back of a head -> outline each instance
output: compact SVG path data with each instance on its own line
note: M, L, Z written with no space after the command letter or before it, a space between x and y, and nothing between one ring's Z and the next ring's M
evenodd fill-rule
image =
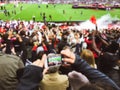
M119 48L119 44L115 41L110 42L112 43L107 47L107 52L113 53L117 53L116 52Z
M36 59L41 59L43 55L45 52L43 47L41 46L39 46L36 51L37 56Z
M81 87L85 85L90 83L86 76L79 72L73 71L71 72L69 72L68 76L70 85L72 89L73 90L77 90Z
M56 73L59 69L59 67L57 66L52 66L54 67L51 67L48 69L48 73Z
M117 60L119 60L116 56L111 54L107 52L105 53L101 56L100 57L99 62L100 60L99 64L99 68L102 72L106 73L104 72L108 72L111 71L116 64Z
M94 56L92 52L93 51L91 51L87 49L83 49L81 54L81 58L82 58L87 61L87 63L91 65L93 68L95 65L95 61Z
M26 35L26 32L22 30L20 33L20 36L22 36Z

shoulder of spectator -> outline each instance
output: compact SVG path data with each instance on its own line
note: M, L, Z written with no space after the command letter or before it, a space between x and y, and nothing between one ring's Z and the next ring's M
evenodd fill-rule
M12 58L16 60L21 60L18 56L10 54L0 53L0 55L4 55L5 57Z
M33 65L29 65L25 67L25 71L29 72L30 74L31 72L31 75L35 74L35 77L37 72L37 75L42 75L43 69L44 68Z

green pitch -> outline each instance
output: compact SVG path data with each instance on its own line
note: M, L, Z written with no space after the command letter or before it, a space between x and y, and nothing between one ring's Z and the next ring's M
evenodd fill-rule
M99 18L104 15L110 13L110 14L112 17L116 17L117 16L120 20L120 9L114 9L110 11L101 10L87 9L72 9L72 5L68 4L56 4L54 8L54 5L50 4L48 4L48 8L46 8L46 4L19 4L15 9L13 4L8 4L4 6L6 7L6 9L10 12L10 16L5 16L3 11L1 9L0 12L0 19L5 20L12 20L16 19L25 20L31 20L33 15L34 17L35 15L36 21L43 21L43 19L41 15L39 14L41 13L45 13L47 18L45 19L48 21L71 21L69 20L74 21L80 21L87 20L93 15L97 17L95 18ZM16 15L11 13L13 12L11 11L16 11ZM50 20L49 15L53 16L52 17L52 20ZM23 6L23 8L21 12L20 7ZM40 5L40 8L37 6ZM65 11L63 14L63 10ZM82 15L81 13L82 11Z

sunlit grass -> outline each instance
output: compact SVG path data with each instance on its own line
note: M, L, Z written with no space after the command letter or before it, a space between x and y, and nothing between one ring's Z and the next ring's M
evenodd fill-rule
M46 8L46 4L39 4L40 6L40 8L38 8L38 4L19 4L15 9L13 4L7 4L9 5L5 5L6 9L10 12L10 16L5 16L3 12L4 11L0 11L0 19L5 20L12 20L16 19L27 20L31 20L33 15L34 16L36 17L36 21L43 21L43 19L40 15L40 13L45 13L47 18L45 19L48 21L71 21L69 20L74 21L80 21L87 20L93 15L97 17L95 18L99 18L104 15L109 13L112 17L118 17L120 20L120 9L114 9L110 11L102 10L86 9L74 9L73 10L72 5L68 4L56 4L54 8L54 5L50 4L49 3L48 8ZM16 15L11 13L14 10L16 10ZM52 20L50 20L49 15L52 15ZM20 7L23 6L23 10L21 12ZM63 14L63 10L65 10L65 14ZM81 13L82 11L82 15Z

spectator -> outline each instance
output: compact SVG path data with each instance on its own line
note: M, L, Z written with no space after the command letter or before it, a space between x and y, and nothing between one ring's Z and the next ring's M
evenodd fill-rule
M43 77L42 82L41 80L40 86L41 90L58 90L56 89L61 90L66 90L69 85L69 83L67 75L60 75L58 71L59 69L59 67L57 66L52 66L54 67L50 67L48 70L48 74L44 74Z
M117 48L118 47L117 42L115 46L115 44L112 46L113 45L109 45L113 47L110 48L109 49L108 48L109 52L104 52L103 55L100 56L99 59L100 60L99 67L98 69L102 72L109 76L113 81L115 81L118 86L120 86L120 72L119 74L120 70L119 72L119 66L118 69L113 68L118 66L117 62L118 63L120 61L118 56L114 53L112 53L115 49L114 46ZM113 48L114 48L114 50L113 49L110 53L110 49Z
M94 56L92 52L93 51L91 51L87 49L83 49L81 53L81 58L87 61L90 66L94 68L97 68L97 64L96 66Z
M39 88L39 84L42 79L42 75L44 62L47 57L45 56L47 55L43 55L42 59L41 60L39 59L32 63L34 64L30 65L29 64L26 68L25 66L25 69L23 73L23 75L17 88L17 90L37 90ZM33 78L28 78L31 77Z
M24 64L23 64L21 59L18 57L14 55L4 54L5 53L0 53L0 73L1 71L0 75L1 79L0 77L0 89L3 90L16 90L17 84L18 84L17 73L18 70L24 67Z
M61 54L66 56L67 57L69 58L64 58L63 61L68 62L74 65L71 66L77 71L82 73L88 78L90 82L95 82L100 81L108 84L109 85L114 84L111 86L114 86L112 87L116 89L114 90L119 90L120 89L112 80L102 73L95 69L90 67L84 60L80 59L80 57L74 56L76 55L71 52L69 51L71 50L68 49L61 51ZM97 77L95 81L95 79L96 75ZM102 77L105 76L104 78ZM82 64L84 65L81 65Z
M68 35L66 31L64 31L62 35L62 39L58 45L57 49L58 47L58 53L62 52L61 51L61 49L62 51L65 46L69 46L69 44L67 42L67 35Z
M86 76L85 76L81 73L79 72L73 71L69 73L68 76L71 88L71 90L77 90L81 87L87 84L91 84L90 83Z
M119 34L120 36L119 28L115 29L105 30L101 33L97 31L93 32L95 31L90 32L89 30L78 31L75 27L78 25L75 23L69 24L71 23L65 23L62 25L49 23L49 29L46 24L46 26L41 26L45 23L40 22L26 21L15 20L7 21L2 21L1 19L0 26L0 38L1 36L0 43L0 48L2 52L9 54L13 54L18 55L26 64L26 59L28 60L34 61L42 56L44 53L48 53L47 54L52 52L56 53L60 53L63 48L67 46L77 54L80 55L81 52L82 54L81 50L85 49L86 47L92 51L95 57L95 60L98 61L97 66L97 68L107 75L119 85L120 81L119 76L119 70L120 48L118 47L118 43L117 45L116 42L119 43ZM65 62L60 69L61 73L66 75L73 70L80 72L88 78L90 82L93 82L96 81L87 76L86 73L82 71L72 67L74 66L72 63L72 65ZM68 27L70 27L67 25L72 25L70 30ZM29 52L29 57L28 59L27 54ZM38 55L39 53L40 57L38 57L37 53ZM58 52L54 51L57 50L58 50ZM85 45L83 44L84 42L85 44ZM29 51L26 50L28 50L29 48ZM40 54L39 52L40 49ZM85 39L85 43L84 41Z
M61 54L67 57L62 59L64 60L62 61L69 63L71 63L72 67L73 68L77 71L82 73L88 78L90 82L98 82L98 81L106 83L114 88L116 89L114 90L120 90L120 88L108 77L107 76L96 69L90 67L86 62L87 61L82 60L79 56L76 55L68 49L64 50L63 51L62 49ZM38 60L33 63L33 65L30 65L26 67L22 78L21 79L19 84L17 90L32 90L39 86L39 83L42 78L42 73L44 62L47 57L44 54L41 60ZM37 66L34 66L35 65Z

